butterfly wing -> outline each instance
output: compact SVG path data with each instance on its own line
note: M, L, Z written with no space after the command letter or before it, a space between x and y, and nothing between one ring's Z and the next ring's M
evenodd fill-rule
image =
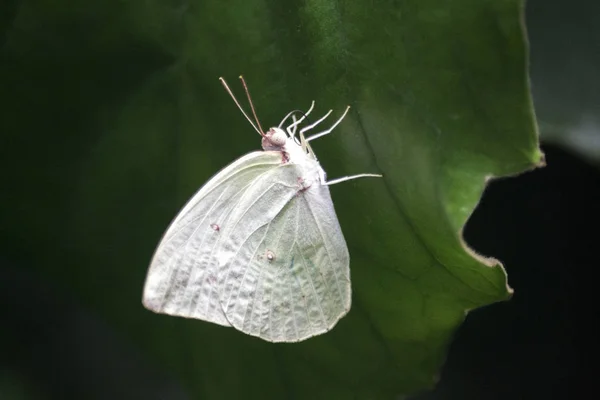
M246 207L240 207L232 212L225 228L228 240L221 243L219 251L219 286L220 300L228 322L242 332L274 342L297 342L330 330L350 309L351 292L348 250L336 216L328 188L315 182L307 190L301 190L298 179L304 172L296 165L287 164L274 170L268 179L261 177L260 181L244 194L245 200L239 201Z
M273 151L257 151L242 157L222 170L204 185L187 203L172 222L162 238L155 252L148 271L143 296L143 303L145 307L155 312L203 320L226 326L230 326L218 301L217 274L217 249L224 236L223 227L232 212L243 198L244 194L272 170L277 168L282 162L281 153Z

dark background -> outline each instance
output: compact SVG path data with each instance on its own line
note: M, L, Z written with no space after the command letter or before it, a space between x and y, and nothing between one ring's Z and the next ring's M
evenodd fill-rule
M437 388L418 399L551 399L578 398L595 393L596 338L595 279L598 262L598 227L600 223L600 171L593 151L581 153L575 150L592 150L600 132L592 129L585 132L589 145L575 145L568 140L570 128L577 126L583 115L600 116L600 30L596 22L600 19L600 8L592 2L538 1L527 2L532 61L531 70L533 91L541 127L559 125L561 129L549 131L544 148L548 167L492 182L465 230L466 241L479 252L500 259L507 269L510 285L515 290L514 299L472 312L457 333ZM59 287L54 287L12 261L8 250L0 246L0 399L172 399L187 398L174 379L155 369L138 353L114 334L109 326L81 307Z
M598 336L594 286L598 268L597 244L598 236L596 228L600 222L600 175L599 170L570 153L555 146L544 146L548 167L518 177L499 180L489 186L478 208L467 225L465 234L468 243L485 254L494 254L504 262L514 294L511 301L492 305L472 312L458 332L441 375L441 382L434 392L423 396L418 399L551 399L584 398L596 392L594 375L595 349Z

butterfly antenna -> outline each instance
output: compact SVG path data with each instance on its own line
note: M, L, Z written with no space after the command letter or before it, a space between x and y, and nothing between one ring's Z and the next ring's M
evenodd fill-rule
M263 137L264 136L265 136L264 132L262 128L254 108L252 100L250 95L249 90L243 76L240 75L239 79L240 78L244 87L248 100L250 104L253 115Z
M225 81L221 76L219 79L239 109L248 121L257 132L262 136L264 136L264 134L262 131L262 127L260 131L250 118L245 112L230 89Z

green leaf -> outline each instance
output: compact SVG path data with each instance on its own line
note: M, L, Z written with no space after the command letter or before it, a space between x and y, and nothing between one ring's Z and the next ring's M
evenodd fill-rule
M453 333L464 319L467 310L510 298L506 277L498 261L477 256L461 241L461 229L475 208L489 177L517 174L542 163L529 93L521 2L516 0L296 1L160 1L75 0L21 3L6 29L0 68L2 152L2 180L8 192L0 215L6 252L18 259L26 259L40 274L59 284L108 321L131 342L148 353L148 358L179 378L195 398L391 398L433 386ZM198 321L153 314L141 307L141 294L147 265L163 230L188 198L217 171L241 155L260 148L260 140L217 81L223 75L243 99L237 75L247 78L262 125L276 125L290 109L305 109L316 99L315 116L333 108L337 117L349 103L352 112L332 134L314 142L313 147L330 178L365 172L384 173L384 179L360 180L331 187L332 197L350 249L353 292L352 310L331 332L298 344L271 344L230 329Z

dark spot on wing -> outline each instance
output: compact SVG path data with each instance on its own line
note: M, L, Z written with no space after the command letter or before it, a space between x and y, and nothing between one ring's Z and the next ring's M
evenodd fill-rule
M310 189L311 184L306 184L306 182L303 177L299 177L298 176L297 181L299 188L296 193L296 195L305 192L309 187Z

